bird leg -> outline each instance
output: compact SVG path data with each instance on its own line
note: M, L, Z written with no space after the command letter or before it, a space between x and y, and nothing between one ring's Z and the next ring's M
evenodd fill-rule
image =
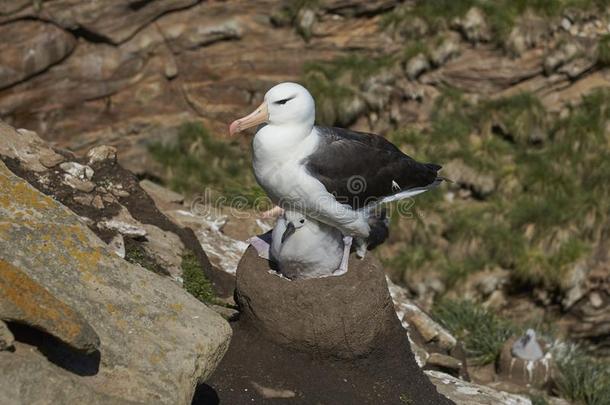
M343 255L339 268L334 273L333 271L333 275L341 275L346 273L348 269L348 266L349 256L353 239L353 238L348 236L343 238L344 247L343 251Z

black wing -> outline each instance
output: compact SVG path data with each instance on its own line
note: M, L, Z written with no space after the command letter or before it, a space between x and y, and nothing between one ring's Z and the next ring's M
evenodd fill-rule
M357 132L339 128L316 127L321 137L321 142L318 148L303 161L310 174L318 179L330 193L334 194L339 202L348 204L356 210L381 198L414 188L425 187L433 184L438 177L437 173L441 166L430 163L420 163L403 153L398 148L380 135Z

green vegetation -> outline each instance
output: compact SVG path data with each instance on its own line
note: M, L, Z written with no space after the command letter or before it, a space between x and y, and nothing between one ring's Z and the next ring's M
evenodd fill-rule
M402 404L408 405L412 405L413 404L413 400L410 398L408 394L404 393L402 393L399 398Z
M494 362L500 354L503 345L509 337L519 332L517 328L509 322L501 318L470 301L441 300L435 304L432 313L433 317L456 337L462 341L467 355L480 364L486 364Z
M252 174L250 154L239 143L237 139L229 140L222 140L214 138L200 123L193 122L183 124L179 129L176 141L168 144L156 143L149 148L153 158L159 162L165 170L165 178L172 189L190 194L203 194L206 190L211 192L211 198L224 197L226 205L239 203L241 207L251 206L265 200L265 195L256 182Z
M130 239L126 238L125 243L125 260L133 264L136 264L144 268L157 274L164 275L168 275L169 273L145 252L142 246L137 242Z
M482 10L485 15L495 41L500 44L507 38L518 17L529 11L544 17L558 16L567 9L582 9L589 10L595 8L602 9L607 5L605 0L496 0L492 1L484 0L434 0L430 1L420 0L412 6L401 7L386 15L382 21L383 26L396 29L412 22L414 18L419 18L426 22L434 32L448 27L455 18L463 17L472 7L477 7Z
M379 73L385 68L392 67L395 58L387 56L377 58L355 55L349 55L326 62L307 62L304 67L303 82L304 86L308 88L316 101L316 119L318 123L325 125L337 125L346 126L353 122L363 111L366 106L360 95L360 86L369 78Z
M610 66L610 34L605 34L600 40L598 46L598 63L603 66Z
M563 118L548 114L534 95L522 94L507 98L475 103L466 99L459 93L449 90L439 99L431 120L431 127L421 131L403 130L390 135L391 140L417 159L442 163L459 162L475 174L473 179L456 179L471 190L475 200L447 202L437 196L418 197L414 204L441 216L441 226L415 226L410 236L409 250L385 262L399 272L420 269L439 269L449 286L472 272L495 267L510 269L516 281L551 288L560 288L567 270L591 251L609 214L605 201L610 197L610 153L606 131L610 107L610 89L596 91L584 98L582 103ZM481 177L493 184L492 190L481 191ZM426 250L416 249L420 241L427 246ZM410 219L397 219L399 223Z
M572 346L564 353L559 353L556 355L560 372L558 387L562 397L566 398L579 404L594 405L600 405L607 404L610 397L610 360L594 358L586 354L582 349Z
M188 292L200 301L207 304L216 304L218 300L211 283L205 275L197 257L190 251L185 251L182 258L182 262L181 266L183 271L183 286Z

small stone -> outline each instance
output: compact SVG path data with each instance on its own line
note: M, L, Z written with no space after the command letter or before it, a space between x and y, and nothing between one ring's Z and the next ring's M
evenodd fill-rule
M97 163L106 161L110 161L114 164L116 162L117 150L115 147L106 145L101 145L90 149L87 153L87 157L89 158L88 163L90 165Z
M77 190L89 193L95 189L95 184L90 181L86 180L82 180L67 173L64 176L63 183Z
M91 206L94 198L92 195L86 194L84 195L77 195L73 197L73 200L82 205Z
M459 40L452 37L448 37L435 49L431 53L431 59L433 63L437 66L441 66L450 59L460 53L460 49Z
M125 248L124 239L123 237L119 232L108 244L109 249L117 255L122 258L125 258L126 251Z
M406 67L406 72L409 79L414 80L422 74L430 69L430 64L427 57L423 53L419 53L408 61Z
M565 30L565 31L569 31L572 26L572 23L568 18L564 17L561 22L561 28Z
M175 78L178 74L178 68L175 62L171 57L166 63L164 67L164 74L166 78L170 80Z
M135 238L147 236L146 230L140 226L133 224L128 223L117 219L112 219L103 221L98 223L98 228L112 230L118 232L122 235Z
M453 370L459 371L462 366L462 362L454 357L446 355L439 353L431 353L426 362L426 365L436 367Z
M184 202L184 196L155 183L149 180L145 179L145 180L140 181L139 185L144 189L144 191L152 197L155 202L158 200L167 203L180 203Z
M92 168L88 166L75 162L65 162L60 164L60 168L65 172L79 179L84 180L91 180L94 174L94 172Z
M65 158L61 155L57 153L50 151L47 153L43 153L39 158L39 162L44 166L48 168L52 168L61 163L64 162Z
M589 296L589 300L591 304L594 308L599 308L603 305L604 301L603 300L598 292L592 292Z
M462 33L465 39L473 43L491 41L491 32L486 21L486 17L483 11L476 7L472 7L462 19L458 19L454 24Z
M131 194L130 193L124 190L116 188L113 188L111 191L112 194L117 197L127 197Z
M99 209L103 209L104 208L104 204L102 199L100 195L96 195L93 199L91 203L91 205L95 208Z
M14 337L12 333L4 322L0 320L0 351L2 351L7 350L12 348L14 344Z
M210 305L209 307L213 310L219 314L225 319L229 321L231 321L236 320L239 315L239 311L235 309L224 306L218 305Z

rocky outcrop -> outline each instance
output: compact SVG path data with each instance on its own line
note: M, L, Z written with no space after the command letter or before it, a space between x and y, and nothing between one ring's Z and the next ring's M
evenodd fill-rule
M6 321L15 339L13 352L3 352L1 386L7 403L69 403L78 398L87 398L94 403L116 403L128 401L143 403L190 403L196 385L210 375L226 351L231 334L228 324L217 314L183 290L176 282L125 261L112 252L87 225L87 219L80 217L52 198L40 192L0 163L0 319ZM50 188L61 182L52 182L51 174L63 176L63 169L46 170L39 161L53 152L31 133L23 136L2 123L0 140L2 156L17 172L37 179L36 186ZM33 140L27 147L16 149L9 146L25 139ZM42 172L30 172L25 169L28 165ZM56 386L67 387L59 393ZM93 166L98 173L102 171L99 166ZM33 384L39 378L43 384Z

